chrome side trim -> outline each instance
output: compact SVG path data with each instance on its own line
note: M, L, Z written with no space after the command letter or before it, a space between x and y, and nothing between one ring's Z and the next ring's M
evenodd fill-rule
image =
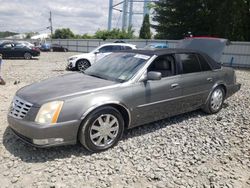
M148 103L140 105L139 105L135 108L139 108L148 106L157 104L166 102L179 99L192 96L194 95L198 95L207 92L205 91L203 92L199 92L188 95L177 97L169 99L157 101L156 102Z
M106 105L110 105L114 104L118 105L122 107L127 111L129 120L128 123L128 127L130 126L131 122L131 114L128 108L122 103L118 101L104 101L106 102L101 102L96 104L88 109L81 117L80 119L82 120L90 113L94 110L102 106Z

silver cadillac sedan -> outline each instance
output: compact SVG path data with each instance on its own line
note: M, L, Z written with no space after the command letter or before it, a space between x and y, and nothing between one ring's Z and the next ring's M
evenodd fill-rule
M25 141L33 145L40 147L46 147L50 146L80 143L89 150L96 152L105 150L115 145L123 135L124 129L129 129L144 124L197 109L201 109L210 114L216 113L221 110L223 101L239 90L241 85L236 82L236 76L234 70L230 68L223 67L210 56L202 52L186 48L186 49L140 50L133 50L114 53L102 59L93 65L84 72L67 74L58 77L45 80L25 87L17 91L10 108L8 115L8 119L9 125L15 134Z

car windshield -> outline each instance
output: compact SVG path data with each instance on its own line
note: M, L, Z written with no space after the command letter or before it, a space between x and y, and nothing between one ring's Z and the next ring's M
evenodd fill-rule
M105 57L98 61L86 70L84 73L88 75L108 80L110 80L118 82L123 82L127 81L133 77L136 73L146 62L150 57L150 56L132 53L114 53Z

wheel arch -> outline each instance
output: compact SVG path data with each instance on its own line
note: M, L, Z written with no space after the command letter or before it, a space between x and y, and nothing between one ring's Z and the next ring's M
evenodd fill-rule
M226 84L222 82L217 82L219 83L215 83L210 92L209 93L209 94L205 102L206 102L206 104L209 99L213 91L216 87L222 87L225 93L225 98L227 95L227 89Z
M111 102L107 102L95 105L89 108L88 109L81 117L81 122L85 121L88 116L94 111L100 108L102 108L106 106L109 106L114 108L120 112L124 120L125 128L128 128L130 126L131 120L131 115L129 109L125 106L127 105L122 104L121 102L115 101L109 101Z

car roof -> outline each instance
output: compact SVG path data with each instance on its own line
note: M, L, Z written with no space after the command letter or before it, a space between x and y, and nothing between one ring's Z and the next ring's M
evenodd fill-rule
M114 45L121 46L137 46L133 44L123 43L107 43L103 44L101 46L112 45L116 46Z

